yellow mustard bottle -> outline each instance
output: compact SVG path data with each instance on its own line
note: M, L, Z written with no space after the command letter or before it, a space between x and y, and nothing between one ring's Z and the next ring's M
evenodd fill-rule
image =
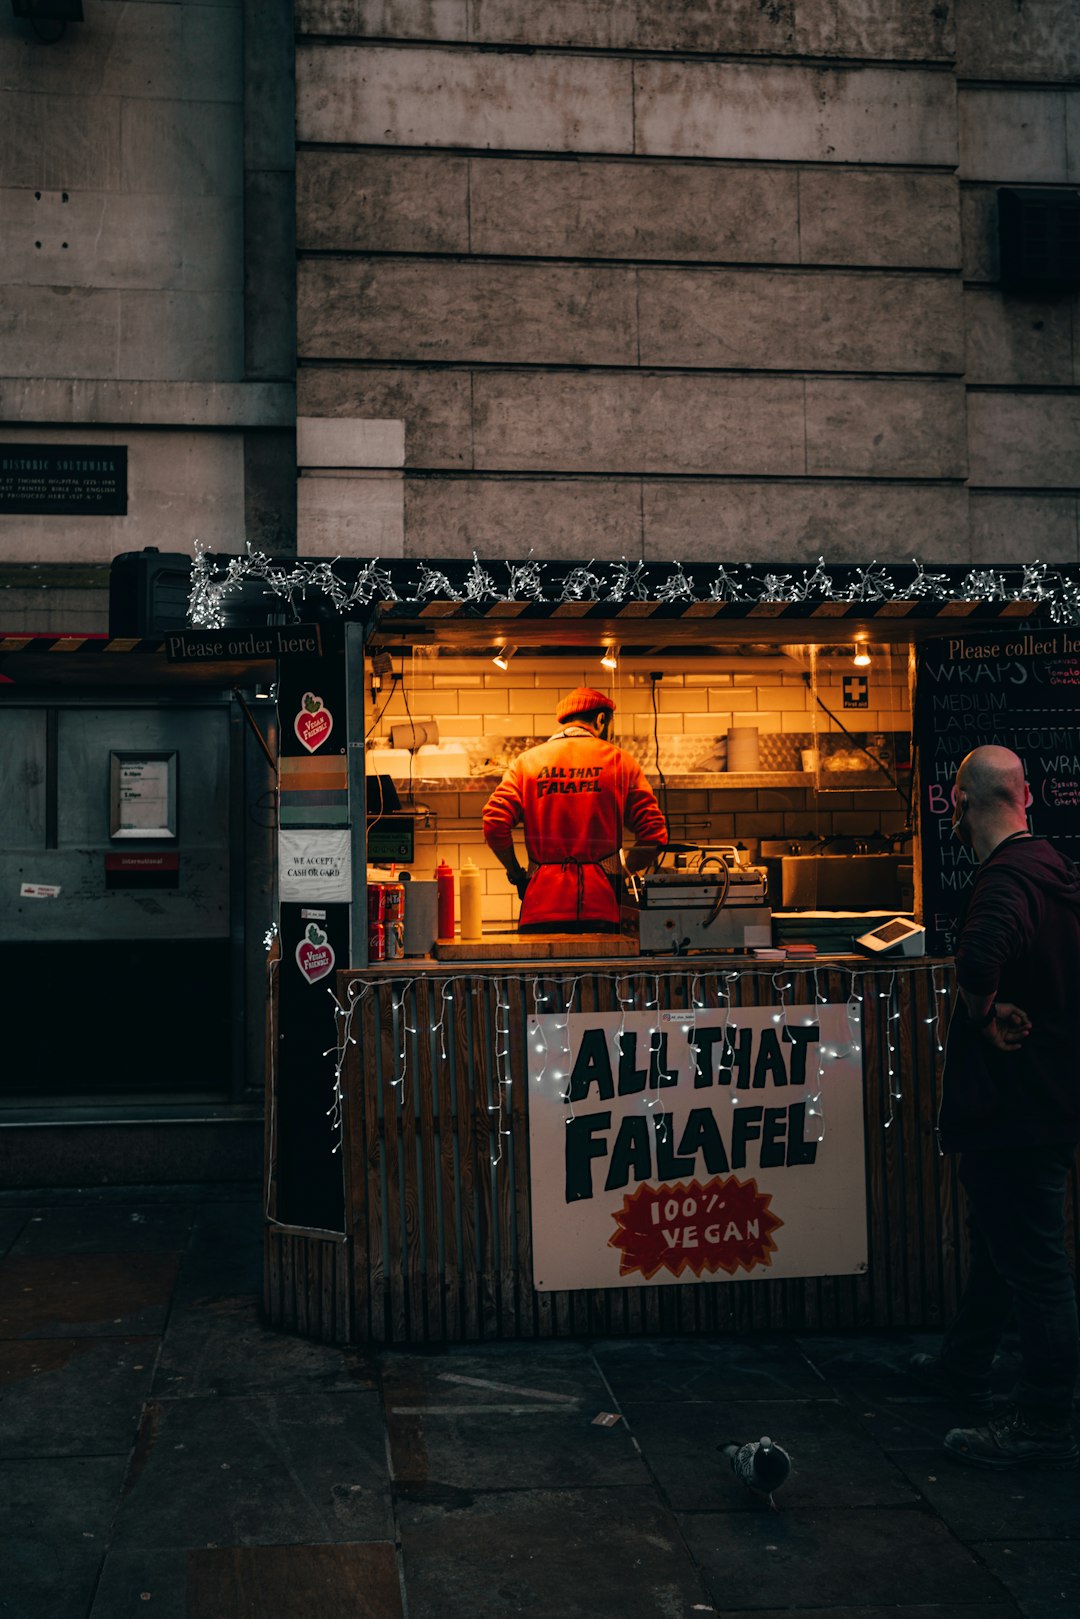
M466 858L460 869L460 939L465 940L480 940L482 936L482 924L481 871L470 858Z

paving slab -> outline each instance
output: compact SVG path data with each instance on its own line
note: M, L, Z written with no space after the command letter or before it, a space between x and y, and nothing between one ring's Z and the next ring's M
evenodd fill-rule
M160 1340L152 1337L82 1338L0 1340L0 1457L17 1458L130 1454L151 1382Z
M808 1619L1020 1619L1019 1610L1008 1600L1002 1602L951 1604L865 1606L851 1606L805 1609L786 1607L780 1609L754 1610L753 1619L797 1619L800 1613L808 1615ZM738 1612L741 1619L746 1610L724 1609L715 1611L715 1619L733 1619Z
M1075 1564L1080 1571L1080 1471L1055 1473L1022 1468L1000 1475L958 1464L943 1450L897 1454L898 1465L957 1537L969 1543L975 1540L1032 1541L1071 1540Z
M840 1392L855 1398L869 1397L882 1403L918 1403L927 1397L906 1369L914 1353L939 1353L943 1336L939 1333L897 1332L893 1333L868 1333L860 1336L817 1334L800 1336L797 1343L808 1361ZM1005 1398L1012 1385L1019 1362L1011 1339L1007 1337L995 1364L992 1381L995 1391Z
M901 1508L879 1508L677 1515L691 1551L701 1565L716 1605L726 1613L792 1605L793 1598L806 1609L849 1603L889 1606L901 1592L910 1605L988 1602L1002 1598L999 1583L940 1523L921 1511Z
M728 1442L744 1443L768 1435L792 1455L793 1471L780 1496L785 1509L801 1512L809 1507L875 1507L908 1504L916 1499L916 1491L895 1464L869 1439L847 1409L839 1402L805 1401L628 1404L623 1407L628 1423L671 1506L677 1510L758 1512L761 1508L732 1474L730 1462L719 1447Z
M127 1548L111 1552L106 1560L90 1619L254 1619L402 1619L401 1596L395 1547L387 1542L354 1544L202 1548Z
M937 1353L941 1345L941 1333L894 1332L868 1334L859 1336L823 1334L800 1335L797 1341L800 1350L810 1364L833 1386L873 1396L879 1400L918 1395L920 1390L905 1370L914 1353Z
M163 1397L228 1396L266 1391L295 1394L376 1388L377 1368L373 1357L354 1351L345 1351L265 1327L260 1318L258 1301L250 1295L202 1298L171 1312L154 1383L154 1393Z
M618 1400L638 1402L779 1399L787 1397L819 1398L830 1393L820 1374L812 1368L793 1341L764 1338L740 1338L714 1342L639 1340L629 1342L603 1341L594 1344L595 1357Z
M245 1294L261 1296L263 1283L263 1217L261 1203L249 1200L240 1203L234 1202L207 1204L198 1210L177 1282L176 1299L181 1305L203 1297L225 1297Z
M114 1544L127 1546L190 1547L383 1540L390 1536L389 1496L384 1429L378 1397L370 1392L311 1395L151 1400L147 1405L114 1534Z
M589 1352L577 1346L552 1352L546 1347L497 1355L473 1354L438 1356L385 1355L381 1361L384 1403L395 1484L421 1490L430 1487L470 1492L499 1488L566 1487L606 1484L646 1484L649 1477L623 1421L609 1427L595 1425L593 1418L610 1409L610 1396Z
M211 1183L154 1183L83 1187L65 1187L9 1188L0 1190L0 1207L11 1206L25 1207L32 1213L34 1206L45 1207L75 1206L92 1208L113 1204L145 1205L153 1203L188 1204L201 1207L211 1200L217 1205L231 1202L261 1206L262 1188L256 1182L238 1181Z
M825 1337L799 1340L804 1353L825 1378L834 1392L856 1414L874 1440L890 1453L939 1447L950 1429L980 1420L961 1404L934 1395L921 1388L906 1370L912 1353L938 1351L941 1336L925 1334L884 1334L855 1339L848 1337ZM1000 1356L994 1374L995 1392L1003 1405L1015 1373L1016 1357L1007 1351Z
M308 1619L317 1614L320 1619L402 1619L402 1602L395 1547L389 1543L327 1546L290 1545L193 1551L188 1555L186 1619Z
M1025 1619L1075 1619L1080 1609L1080 1551L1075 1538L1066 1540L1054 1538L1040 1541L980 1542L974 1548L1014 1598Z
M193 1208L150 1204L126 1205L40 1207L32 1211L11 1251L13 1255L61 1255L182 1252L187 1246L195 1214Z
M0 1268L0 1338L97 1335L114 1336L157 1334L163 1328L177 1273L179 1255L167 1253L79 1254L49 1256L9 1256Z
M12 1207L6 1208L0 1206L0 1257L7 1253L16 1241L34 1211L28 1207Z
M841 1389L840 1396L871 1437L889 1454L901 1461L907 1452L941 1449L945 1435L952 1428L971 1425L985 1419L957 1403L928 1399L875 1401L864 1394L846 1397Z
M383 1350L378 1359L387 1397L424 1394L431 1401L482 1406L493 1402L563 1404L570 1401L597 1402L597 1410L605 1409L612 1398L589 1347L571 1340L558 1343L516 1343L444 1347L419 1351Z
M96 1583L126 1464L126 1456L8 1462L0 1465L0 1499L4 1504L0 1543L0 1615L21 1619L84 1619Z
M105 1559L89 1619L187 1619L187 1551L183 1547L112 1547Z
M681 1541L677 1525L650 1488L588 1490L508 1490L472 1496L466 1512L453 1503L399 1501L398 1512L410 1619L498 1619L519 1614L554 1619L689 1619L697 1604L708 1610L708 1598Z

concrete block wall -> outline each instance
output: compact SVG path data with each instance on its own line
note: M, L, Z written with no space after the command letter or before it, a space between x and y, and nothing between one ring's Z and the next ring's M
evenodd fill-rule
M560 696L582 683L609 692L616 704L614 741L652 737L652 703L649 673L631 670L625 657L612 675L592 657L545 658L518 651L505 672L495 669L487 656L415 655L395 664L402 680L380 695L371 743L388 746L390 725L436 720L441 741L460 740L469 751L477 775L471 786L442 780L429 785L421 774L402 781L417 805L415 877L429 880L443 857L457 870L470 857L482 873L482 913L486 926L507 927L517 915L517 903L500 864L482 842L481 809L501 768L483 763L486 753L500 760L506 739L537 741L556 730L554 711ZM808 654L760 665L741 659L704 656L650 655L647 668L663 674L657 693L662 762L686 738L691 756L733 726L756 726L763 737L776 732L843 741L841 728L815 702L815 692L852 732L909 733L907 646L876 649L869 675L869 709L843 710L842 678L852 671L850 655L820 658L811 689L799 669L810 665ZM761 839L866 834L903 828L906 806L892 789L848 789L845 775L845 790L815 793L810 777L807 785L670 789L667 797L671 835L682 842L742 841L753 856ZM644 765L655 788L659 783L650 751Z
M301 416L397 419L404 427L403 554L428 557L467 554L711 559L926 558L954 561L1077 560L1080 424L1077 299L1030 302L1002 295L996 260L996 187L1012 181L1064 186L1080 182L1080 9L1056 0L793 0L771 7L754 1L570 0L297 0L298 397Z
M196 538L216 549L242 551L245 539L270 550L293 549L295 525L293 77L291 18L258 0L86 0L84 22L70 25L59 43L45 44L7 8L0 18L0 438L8 442L123 443L129 450L129 508L127 517L26 517L0 514L0 564L62 570L97 565L103 586L112 555L148 545L190 552ZM51 628L105 629L105 595L59 591L46 609L30 611L16 593L0 593L4 629L38 628L43 611Z

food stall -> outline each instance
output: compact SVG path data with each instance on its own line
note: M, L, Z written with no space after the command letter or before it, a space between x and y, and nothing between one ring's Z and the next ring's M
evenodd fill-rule
M1001 735L915 696L921 646L961 669L972 646L987 668L1049 659L1073 667L1072 582L1045 570L945 571L826 568L769 574L678 566L483 564L476 560L433 567L365 563L262 565L263 584L308 617L318 587L341 622L340 655L281 665L281 926L271 972L266 1309L275 1324L338 1343L940 1324L955 1297L964 1241L952 1163L938 1154L933 1133L952 972L948 947L949 884L943 880L950 773L968 747ZM485 833L484 807L498 787L543 763L544 789L587 800L605 788L583 767L549 763L584 695L606 713L622 768L660 808L667 835L644 862L607 862L615 921L591 929L587 915L523 930L520 899L544 863L528 803L511 857ZM226 599L211 558L202 572L209 615ZM935 746L921 757L913 714L927 712ZM930 860L935 904L928 941L921 885ZM1022 639L1043 625L1045 648Z

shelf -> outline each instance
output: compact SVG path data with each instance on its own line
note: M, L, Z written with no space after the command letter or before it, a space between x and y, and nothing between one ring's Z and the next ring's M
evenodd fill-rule
M765 788L801 788L819 791L888 790L893 786L883 773L875 769L856 771L822 771L818 777L814 772L793 771L774 771L667 774L666 783L669 790L729 791ZM393 778L395 787L409 791L473 793L492 793L502 776L427 778L416 775L410 781L406 778ZM648 778L654 786L658 785L658 777L647 771Z

